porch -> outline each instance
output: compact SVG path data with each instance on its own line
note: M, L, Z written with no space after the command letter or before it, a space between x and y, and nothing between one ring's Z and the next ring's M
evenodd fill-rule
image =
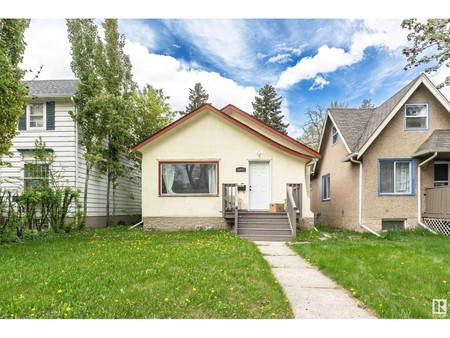
M297 220L302 217L302 184L286 184L286 196L285 211L281 212L257 211L245 210L239 208L239 195L238 184L233 183L222 184L222 216L227 219L233 220L235 234L251 240L268 241L289 241L296 237Z

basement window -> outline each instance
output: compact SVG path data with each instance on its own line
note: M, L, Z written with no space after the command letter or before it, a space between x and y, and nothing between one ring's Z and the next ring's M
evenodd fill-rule
M383 231L401 229L405 229L406 227L406 219L382 219L382 229Z

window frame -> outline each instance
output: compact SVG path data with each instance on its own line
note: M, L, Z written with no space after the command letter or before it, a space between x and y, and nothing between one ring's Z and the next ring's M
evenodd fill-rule
M378 196L415 196L415 160L410 158L382 158L378 160ZM395 192L396 188L396 162L409 162L410 176L410 191L405 193L401 193ZM381 162L394 162L394 192L390 193L381 193L381 175L380 166Z
M332 147L337 144L338 144L339 140L339 133L336 126L333 124L332 123L331 130L331 145ZM337 135L336 142L333 143L333 138L336 134ZM335 131L334 133L333 131L333 127Z
M24 163L24 172L23 176L24 183L23 187L24 189L33 187L33 186L32 182L31 184L28 182L39 181L40 181L44 179L49 178L50 168L49 164L47 163L37 163L33 162L30 158L30 160L25 160ZM27 172L26 167L28 165L34 165L45 166L45 171L46 175L37 177L38 176L28 177L26 175ZM42 174L42 169L40 171Z
M404 104L404 131L425 131L429 130L430 126L430 109L429 102L408 102ZM406 107L410 105L426 105L427 107L427 120L426 118L427 123L426 128L408 128L406 124L406 120L409 118L413 118L411 117L407 117L406 114Z
M219 161L214 160L210 161L196 161L188 160L186 161L158 161L158 193L159 197L218 197L220 192L219 189ZM204 193L180 194L172 194L162 193L162 164L216 164L216 168L217 192L216 194Z
M323 175L321 178L321 183L322 181L321 188L322 188L321 190L322 194L321 195L323 203L325 201L330 201L331 199L331 182L330 173L327 174ZM325 179L327 179L328 177L329 190L329 194L328 198L324 198L325 185L324 184Z
M436 181L434 176L433 178L433 186L435 187L441 186L443 185L439 185L437 186L436 183L439 182L443 183L446 182L448 187L450 184L450 160L446 159L447 160L435 160L433 164L433 172L434 170L434 166L437 164L447 164L448 176L448 180L446 181Z
M32 102L34 103L29 103L26 105L27 123L27 130L46 130L47 122L47 106L46 102ZM41 127L31 127L30 122L31 124L31 105L34 104L42 104L43 108L43 126Z

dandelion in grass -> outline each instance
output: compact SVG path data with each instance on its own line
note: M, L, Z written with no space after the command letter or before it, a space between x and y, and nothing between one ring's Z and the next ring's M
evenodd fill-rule
M193 291L196 291L196 288L193 288Z
M351 294L355 295L356 293L356 291L355 291Z
M60 294L61 292L62 294L62 290L60 288L57 292Z
M72 308L68 307L67 306L66 311L70 311L71 309Z
M356 304L359 305L361 303L358 301L356 301Z
M18 298L20 299L24 299L26 297L22 295Z
M382 307L384 305L380 304L379 303L379 307Z
M32 317L36 314L33 313L31 313L31 317Z
M213 289L210 291L213 293L216 291Z
M13 318L14 316L14 314L12 314L9 316Z
M116 303L119 301L116 299L115 302Z
M163 299L167 302L168 300L168 298Z
M445 284L448 282L445 280L442 282Z

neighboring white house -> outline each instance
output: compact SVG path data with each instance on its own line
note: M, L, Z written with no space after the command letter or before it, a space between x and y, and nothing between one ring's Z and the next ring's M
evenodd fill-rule
M294 235L297 217L313 221L313 216L310 207L309 170L307 166L320 156L317 152L261 122L252 116L231 105L219 110L209 105L205 105L188 114L134 147L133 150L142 154L142 204L144 228L153 228L165 230L194 229L198 226L220 228L228 228L234 220L236 234L255 239L276 239L283 240ZM287 208L278 213L268 213L270 203L286 204ZM301 208L296 214L294 206Z
M23 169L26 162L33 160L32 151L35 145L35 140L41 137L46 144L46 148L54 154L55 158L54 168L60 171L63 183L80 190L82 199L85 181L85 163L83 157L83 150L78 141L80 131L68 112L76 110L72 99L77 89L77 80L36 80L29 83L30 94L34 98L28 101L18 125L20 133L14 138L12 147L13 157L4 159L11 163L12 167L0 167L0 181L1 187L15 191L23 190L24 180L24 173ZM141 192L140 173L136 170L132 170L119 179L115 197L116 205L116 224L120 219L130 223L140 218L141 210ZM91 227L106 226L106 197L107 181L105 176L100 174L97 169L93 169L90 175L88 193L87 217L86 226ZM111 198L110 215L113 209L111 192Z

